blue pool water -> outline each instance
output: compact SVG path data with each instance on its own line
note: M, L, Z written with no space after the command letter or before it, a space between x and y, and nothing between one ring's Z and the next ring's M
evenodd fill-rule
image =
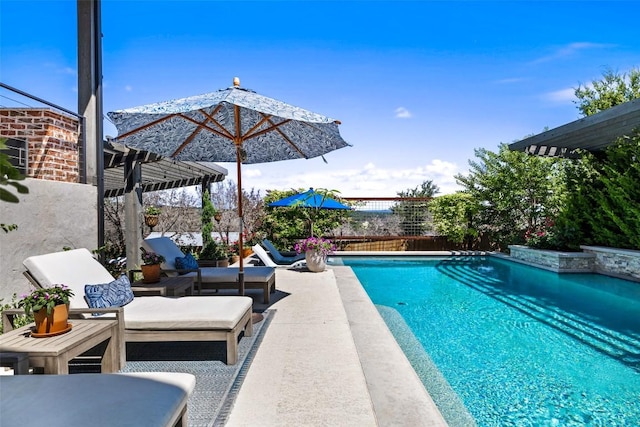
M450 425L510 426L640 426L640 284L599 275L575 274L562 275L490 257L420 258L360 258L344 257L342 262L352 268L372 300L378 308ZM402 327L388 315L389 311L401 315ZM410 343L417 340L422 356L416 354ZM459 417L461 411L468 412L471 417ZM463 404L456 409L455 401Z

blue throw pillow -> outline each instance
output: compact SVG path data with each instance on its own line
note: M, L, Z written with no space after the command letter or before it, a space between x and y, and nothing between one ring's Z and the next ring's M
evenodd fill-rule
M176 257L175 260L176 269L181 270L194 270L198 269L198 265L197 261L190 252L184 257ZM182 272L179 274L187 274Z
M124 275L110 283L102 284L91 284L85 285L85 297L90 308L99 308L120 307L125 305L132 301L134 297L133 291L131 289L130 281L126 275Z

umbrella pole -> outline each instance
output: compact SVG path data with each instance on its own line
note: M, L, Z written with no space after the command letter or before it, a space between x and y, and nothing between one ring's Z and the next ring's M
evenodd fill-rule
M244 227L242 201L243 201L242 194L242 187L241 170L242 158L241 151L242 147L241 142L236 142L236 154L238 190L238 204L239 226L239 236L238 240L240 251L243 247L243 237ZM244 296L245 294L244 267L244 260L242 256L240 256L239 261L238 281L239 287L239 295ZM239 136L239 113L237 105L236 108L236 119L237 133Z

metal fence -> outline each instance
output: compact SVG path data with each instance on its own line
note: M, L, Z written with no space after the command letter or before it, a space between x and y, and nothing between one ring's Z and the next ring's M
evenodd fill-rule
M464 244L452 242L445 237L438 235L434 227L432 216L428 209L429 198L379 197L357 198L348 197L342 199L350 204L355 209L351 212L349 220L339 227L333 230L328 237L337 242L341 250L350 251L429 251L462 250L470 249ZM474 242L473 249L484 250L489 249L488 245L482 238Z

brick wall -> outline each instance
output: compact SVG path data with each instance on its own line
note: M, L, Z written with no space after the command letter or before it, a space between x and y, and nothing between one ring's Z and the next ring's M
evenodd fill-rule
M39 179L67 182L78 182L80 169L79 160L79 124L78 119L49 109L0 109L0 137L11 138L26 141L28 146L28 177Z

